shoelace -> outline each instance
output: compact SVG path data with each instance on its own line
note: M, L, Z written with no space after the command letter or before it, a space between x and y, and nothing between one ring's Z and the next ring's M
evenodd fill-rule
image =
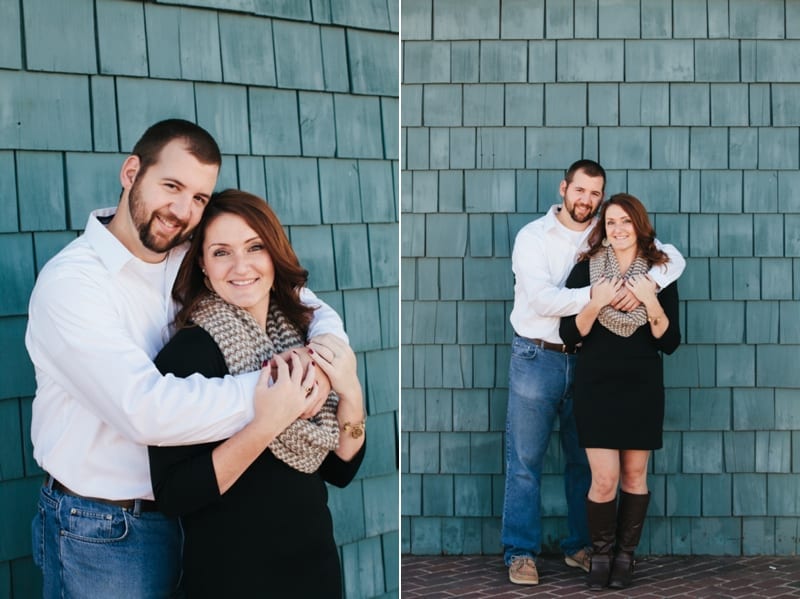
M535 567L535 563L533 559L529 557L521 557L515 559L512 564L516 570L520 570L528 565Z

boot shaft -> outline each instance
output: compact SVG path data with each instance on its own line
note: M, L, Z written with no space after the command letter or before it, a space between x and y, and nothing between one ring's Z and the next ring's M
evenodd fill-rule
M639 543L650 499L650 492L640 495L620 491L620 497L616 527L616 542L618 551L633 553Z
M586 579L587 586L591 589L601 589L608 586L610 572L613 556L613 549L617 524L616 520L617 512L616 498L610 502L600 503L591 501L586 497L587 517L592 543L592 550L591 567Z
M617 527L617 503L616 498L608 502L600 503L589 500L587 496L586 503L588 524L593 548L593 553L601 555L611 554L614 544Z

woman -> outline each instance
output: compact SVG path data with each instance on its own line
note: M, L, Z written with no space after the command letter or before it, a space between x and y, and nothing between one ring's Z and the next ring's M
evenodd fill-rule
M638 199L628 194L613 195L602 207L598 222L588 239L589 247L569 275L566 286L574 289L591 284L591 301L578 315L561 319L560 336L567 345L582 344L575 368L574 385L574 409L580 444L586 451L592 474L592 481L587 500L587 514L593 549L592 561L586 584L591 588L624 588L630 584L633 571L633 553L639 541L650 495L647 487L646 472L650 451L661 447L664 406L663 374L661 352L671 354L680 343L677 288L675 282L658 293L655 282L646 274L652 266L667 263L668 257L655 246L655 234L645 209ZM642 304L630 313L617 311L607 304L626 286ZM621 488L618 510L616 497L618 483Z
M313 360L305 369L297 352L289 352L285 361L279 353L303 345L313 309L301 303L298 295L307 278L275 214L262 199L242 191L227 190L211 198L176 280L172 295L183 307L176 317L178 332L155 359L160 370L184 377L197 371L210 378L254 370L271 362L274 382L264 403L256 405L253 422L224 442L191 446L150 448L151 474L156 501L164 513L181 516L184 530L183 585L187 597L339 597L341 592L340 566L327 504L326 482L343 487L352 480L364 456L364 411L354 352L342 341L330 335L307 345ZM305 420L320 402L317 369L329 377L333 393L327 397L318 415Z

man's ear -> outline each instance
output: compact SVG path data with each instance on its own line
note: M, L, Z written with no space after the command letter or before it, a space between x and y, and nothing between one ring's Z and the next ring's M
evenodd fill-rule
M135 155L129 155L124 162L120 171L120 182L123 188L124 189L129 190L132 186L140 170L141 165L140 158Z
M559 187L559 193L562 198L565 198L566 191L569 184L565 181L567 180L562 180Z

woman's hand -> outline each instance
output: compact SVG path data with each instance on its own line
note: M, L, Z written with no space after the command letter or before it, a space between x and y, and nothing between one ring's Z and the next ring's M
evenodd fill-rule
M653 279L647 275L633 277L628 281L627 286L642 302L645 306L650 324L651 332L656 339L661 338L669 327L670 322L656 295L657 285Z
M653 301L657 301L656 294L657 283L648 275L637 275L629 278L626 283L626 287L634 294L639 301L646 305L652 305Z
M618 292L614 299L610 303L609 305L616 310L624 312L630 312L636 309L636 308L643 303L624 285Z
M309 369L315 369L315 375L319 390L317 402L310 406L299 418L306 419L313 417L320 411L326 400L332 388L331 383L326 373L315 367L314 363L311 357L309 348L298 346L296 348L282 352L279 355L286 360L290 361L292 354L296 354L300 360L301 366L306 372ZM273 365L272 370L273 381L277 375L276 367Z
M324 334L311 339L308 344L312 359L327 376L330 381L332 389L342 396L346 397L361 392L361 388L356 371L357 363L355 355L349 345L337 336L330 334Z
M615 297L624 284L621 278L609 278L603 277L592 286L591 291L591 302L600 307L608 305Z
M270 362L274 368L264 368L256 386L254 405L255 413L253 421L254 426L281 432L304 413L317 403L320 391L316 379L316 368L311 367L303 369L299 354L292 350L288 364L280 355L275 355ZM267 374L272 372L273 384L269 387Z
M312 357L318 366L329 378L334 391L339 395L337 418L341 430L339 446L334 452L344 461L350 461L364 444L364 434L352 434L353 426L358 427L365 419L362 390L357 375L357 361L354 353L347 343L333 335L325 334L311 339L308 345Z

